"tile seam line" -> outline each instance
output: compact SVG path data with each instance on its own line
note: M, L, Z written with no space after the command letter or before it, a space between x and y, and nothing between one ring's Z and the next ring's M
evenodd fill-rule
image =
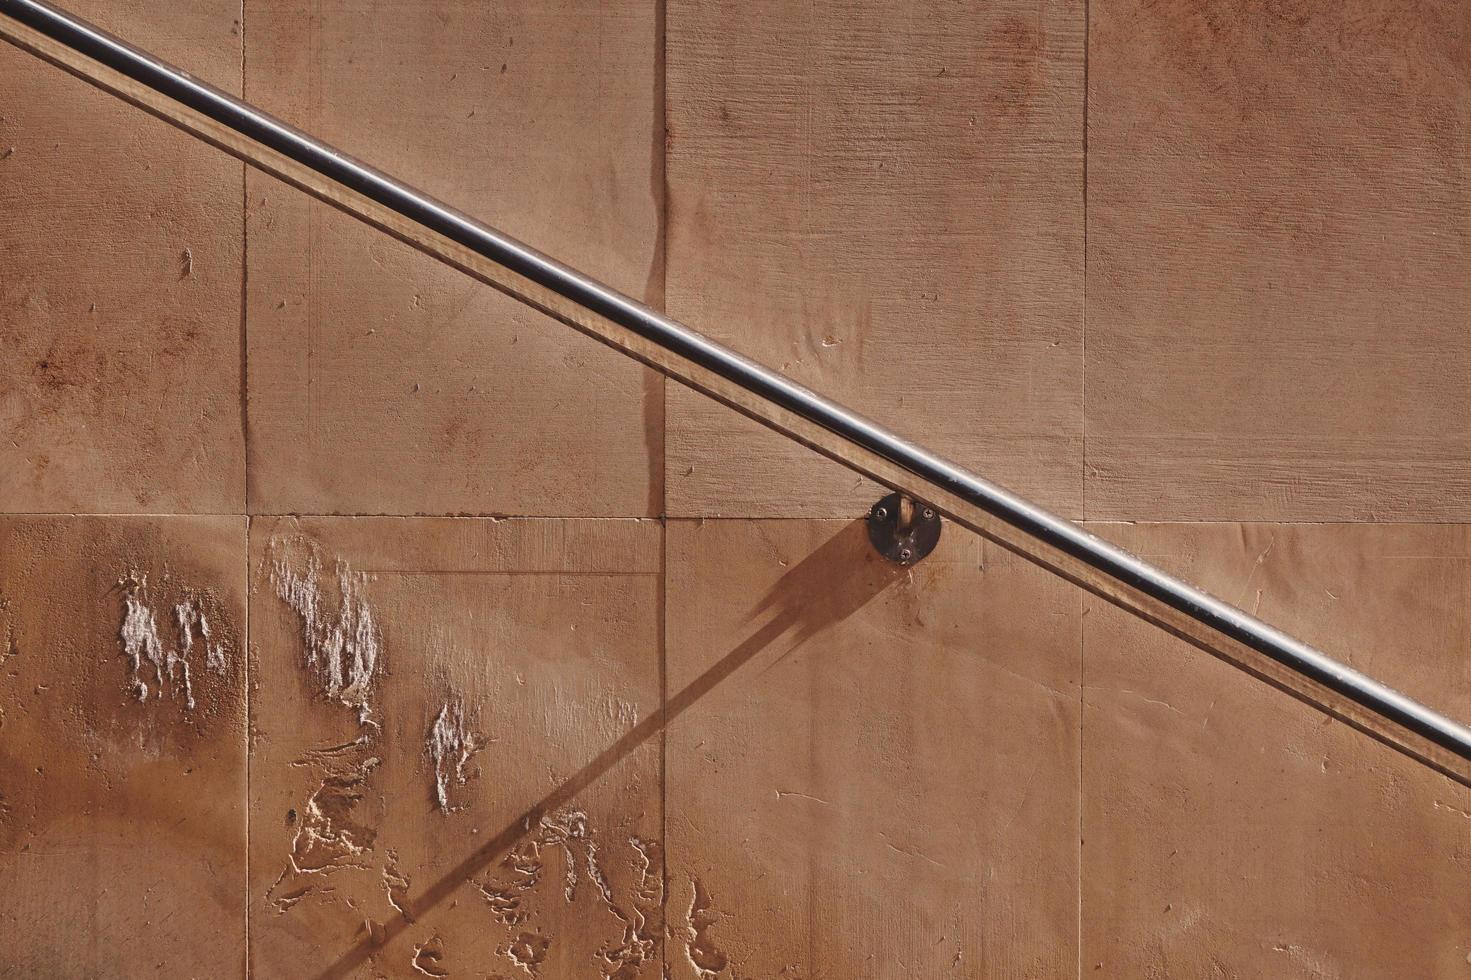
M1082 227L1080 357L1081 390L1080 447L1081 462L1080 483L1080 509L1083 521L1088 523L1088 354L1087 350L1089 247L1089 155L1090 146L1089 115L1091 100L1091 0L1083 0L1082 102L1081 221ZM1078 765L1077 769L1076 860L1075 878L1077 893L1075 933L1076 973L1079 980L1083 977L1085 921L1084 838L1085 827L1086 677L1086 618L1082 618L1079 627ZM1090 604L1084 602L1084 617Z
M53 511L0 511L0 519L41 518L136 518L140 519L221 518L278 519L370 519L509 522L520 521L615 522L650 523L665 521L689 522L764 521L849 522L864 519L862 511L847 515L608 515L508 514L346 512L255 512ZM1471 514L1464 519L1336 520L1283 518L1279 519L1237 518L1164 519L1103 517L1077 518L1079 522L1094 526L1146 526L1185 527L1230 525L1364 528L1377 527L1471 527Z
M251 733L254 707L251 687L253 680L251 668L251 617L252 607L250 538L251 530L250 468L251 464L249 409L248 278L249 261L248 212L249 165L241 160L241 177L240 364L240 415L242 450L242 489L244 537L243 543L245 604L244 681L245 718L244 725L245 784L242 804L245 830L243 898L242 904L244 948L242 952L242 972L246 980L252 980L254 975L251 948L251 870L250 861L252 846L251 803L253 784ZM247 54L246 37L247 0L239 0L239 38L240 92L243 99L246 95Z
M1083 87L1082 100L1081 222L1082 226L1080 356L1081 391L1080 448L1081 461L1079 506L1083 521L1088 519L1088 361L1087 342L1088 308L1089 204L1089 137L1091 25L1091 0L1084 0L1083 9L1084 24L1082 78Z
M243 519L244 529L244 571L245 607L244 678L245 712L244 729L245 781L243 806L245 830L243 906L245 947L243 951L244 976L249 980L253 975L251 951L251 877L250 858L252 847L251 805L253 781L251 736L253 717L253 708L251 658L251 615L253 603L250 576L251 559L250 548L251 516L245 515Z
M242 499L247 515L252 511L250 492L251 483L250 472L252 458L249 415L249 344L248 340L249 236L248 201L249 165L242 159L240 170L241 175L240 214L241 247L239 344L240 348L239 404L242 456ZM239 0L239 87L242 100L246 96L247 57L245 36L246 28L247 0Z
M669 699L668 678L669 624L668 609L669 585L669 524L661 521L660 569L656 584L658 592L658 630L660 738L659 754L660 776L660 851L661 855L660 958L664 976L668 976L671 968L669 950L671 935L669 924L670 864L668 790L668 709Z
M1092 605L1084 601L1079 619L1078 636L1078 669L1079 679L1078 702L1078 744L1076 829L1077 841L1075 852L1076 867L1077 911L1075 944L1078 980L1083 977L1085 923L1085 870L1084 857L1086 810L1084 794L1086 785L1086 696L1087 614Z
M656 15L658 74L658 112L660 160L659 240L660 254L660 298L665 312L669 310L669 204L670 190L669 167L668 36L668 0L657 0ZM659 518L667 518L669 510L669 376L659 372L660 406Z
M669 378L660 372L659 508L660 546L659 552L658 605L659 710L661 715L659 755L661 884L659 958L662 976L668 977L671 971L669 908L670 880L668 753L668 664L669 642L668 626L669 512ZM668 64L668 0L656 0L657 100L661 195L659 200L660 298L666 312L669 307L669 133Z

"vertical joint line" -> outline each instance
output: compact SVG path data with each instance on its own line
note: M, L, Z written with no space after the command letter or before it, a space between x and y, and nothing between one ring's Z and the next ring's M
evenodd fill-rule
M1084 0L1083 9L1084 25L1082 79L1082 191L1081 195L1082 215L1082 298L1080 356L1081 364L1081 468L1080 495L1081 519L1088 519L1087 491L1088 487L1088 367L1087 344L1088 309L1089 209L1089 119L1090 95L1091 17L1090 0Z
M241 160L241 250L239 399L243 462L242 469L243 484L242 491L244 535L243 546L244 562L245 616L243 655L245 783L244 816L245 839L243 905L243 968L247 979L252 973L251 936L251 806L253 785L251 735L253 715L251 656L251 616L252 602L250 576L250 469L251 459L248 409L248 164ZM239 40L239 90L242 98L246 97L246 0L240 0L238 19Z
M243 461L242 472L243 483L242 498L245 513L250 513L250 475L251 453L248 403L249 399L248 294L248 200L249 164L242 160L241 165L241 241L239 355L239 405ZM246 95L246 43L245 38L246 0L240 0L238 20L240 50L239 55L239 89L242 100Z
M1081 350L1082 405L1081 446L1082 467L1080 495L1083 521L1088 519L1087 493L1088 485L1088 359L1087 354L1089 227L1089 130L1091 43L1091 6L1089 0L1084 0L1082 124L1082 301ZM1079 702L1078 731L1076 883L1077 893L1076 948L1077 955L1076 976L1083 977L1085 930L1085 863L1084 859L1086 795L1086 627L1091 598L1084 592L1079 625L1079 651L1078 668Z

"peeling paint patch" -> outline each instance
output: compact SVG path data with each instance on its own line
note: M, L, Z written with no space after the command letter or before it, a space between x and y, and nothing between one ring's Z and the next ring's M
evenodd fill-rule
M431 977L449 977L449 972L443 964L445 953L444 944L441 938L436 934L414 948L411 964L416 971Z
M470 764L472 758L487 742L483 735L470 729L466 724L463 703L457 699L443 704L430 727L426 739L426 749L433 766L435 800L441 812L446 813L462 809L464 805L452 806L450 800L450 787L464 784L479 773Z
M501 954L508 957L516 965L522 968L529 976L540 976L540 966L545 959L551 943L547 937L534 932L523 932L497 949Z
M600 907L620 925L618 938L604 942L595 953L594 962L604 980L635 980L647 964L656 960L658 949L658 914L663 902L662 858L657 844L635 837L628 838L629 859L640 875L630 895L619 898L602 866L602 848L583 811L567 809L543 817L536 826L535 834L512 849L502 861L500 874L490 880L473 882L499 923L516 928L528 926L536 916L531 900L545 880L557 882L562 900L570 906L588 889ZM535 946L519 947L516 940L501 948L501 953L532 975L546 952L534 957ZM545 856L549 853L561 856L562 875L550 879L546 877ZM550 947L552 937L524 929L519 938L538 937Z
M410 878L400 870L397 852L387 849L381 858L374 855L379 841L375 818L363 813L370 779L382 763L379 744L382 733L370 700L382 660L381 629L363 590L369 577L353 571L344 560L332 561L333 575L324 574L324 563L316 544L293 537L290 541L272 540L265 568L276 596L295 614L300 626L301 661L316 699L352 711L360 733L347 741L310 749L290 764L314 772L318 784L307 799L288 813L288 823L294 830L284 868L265 896L268 906L283 914L309 896L341 902L356 910L364 888L382 887L390 905L408 920ZM353 884L347 885L332 877L344 873ZM423 961L430 967L436 962L431 955Z
M372 829L352 820L354 810L363 797L361 785L378 762L371 759L361 774L350 776L328 776L309 800L292 847L293 864L299 871L322 872L345 866L360 866L356 860L372 849L376 834Z
M452 630L432 622L426 636L416 615L400 623L388 601L398 588L359 570L356 553L342 552L294 528L272 537L251 578L274 608L276 671L285 667L292 684L275 728L306 718L326 734L275 756L292 787L266 825L276 828L275 883L268 872L255 888L253 907L299 919L296 928L313 928L327 916L353 929L374 972L432 976L459 975L473 952L428 911L444 894L437 884L444 870L400 833L422 834L444 815L465 810L490 792L491 706L501 718L500 690L512 677L448 670L465 658L452 649ZM518 839L489 868L458 879L461 913L475 917L485 935L475 938L475 975L537 977L569 975L618 980L658 977L664 933L662 856L657 844L630 835L646 814L620 815L600 836L583 810L564 808L516 826ZM610 696L577 704L593 737L605 726L628 728L637 723L637 707ZM467 814L444 820L473 834L484 830ZM390 662L403 673L390 677L384 669ZM401 927L405 934L398 942L385 941Z
M272 565L270 579L278 597L296 613L301 622L305 662L325 698L357 709L360 721L366 724L371 714L370 695L381 657L381 632L372 609L362 593L368 576L353 572L346 561L335 561L336 602L329 597L330 584L324 590L321 558L314 548L301 562L292 562L288 555L277 556Z
M296 828L286 866L268 891L266 900L277 913L285 913L318 888L324 877L345 869L365 869L365 857L373 850L377 832L358 818L355 811L364 798L363 784L381 762L376 756L365 759L356 773L326 775L293 821Z
M603 897L609 910L623 925L622 942L615 944L606 944L599 952L601 970L605 980L632 980L639 976L644 965L654 960L658 951L656 925L650 921L650 914L662 907L663 898L662 860L656 843L631 836L628 843L638 857L640 878L631 903L626 909L615 902L604 882Z
M598 866L596 844L589 835L586 814L580 811L562 811L561 813L543 817L541 823L544 832L544 843L561 846L565 860L565 877L564 896L568 903L574 902L579 879L578 872L579 854L583 858L589 877L598 887L605 900L608 896L606 880Z
M411 922L415 919L408 909L408 893L411 883L409 877L400 870L398 854L390 848L387 852L388 860L382 871L383 884L390 904L406 920Z
M504 862L511 870L514 877L512 882L504 885L480 882L474 883L491 910L492 915L504 925L515 926L525 921L528 915L522 906L521 893L528 891L533 887L540 870L539 864L532 868L525 865L522 847L515 848Z
M693 896L688 915L689 940L686 945L687 958L701 978L714 978L729 967L729 957L710 939L709 930L720 920L720 915L712 909L711 899L702 882L697 878L692 877Z

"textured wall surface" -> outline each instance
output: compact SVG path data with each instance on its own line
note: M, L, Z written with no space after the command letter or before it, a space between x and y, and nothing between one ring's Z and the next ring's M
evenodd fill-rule
M1059 977L1471 978L1471 792L954 526L926 562L905 571L873 556L860 518L876 487L14 49L0 53L0 977L431 977L647 980ZM1471 720L1471 515L1465 322L1471 311L1471 18L1456 0L815 2L356 0L70 0L75 11L960 460L1454 716Z
M675 2L667 18L668 311L859 410L1070 515L1081 516L1082 380L1082 213L1083 9L1069 1L957 3L941 0L767 5L756 19L741 5ZM667 419L669 513L681 516L847 517L861 512L879 495L874 485L682 387L671 387Z

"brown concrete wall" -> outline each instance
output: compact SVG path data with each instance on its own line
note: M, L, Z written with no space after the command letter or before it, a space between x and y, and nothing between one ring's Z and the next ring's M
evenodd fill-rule
M0 977L591 977L701 980L1002 977L1471 977L1471 793L953 526L928 561L904 572L873 558L858 520L877 488L11 48L0 67ZM1471 16L1454 0L1253 3L1242 0L769 3L288 0L71 0L77 12L920 439L1455 716L1471 720L1467 322L1471 309Z

